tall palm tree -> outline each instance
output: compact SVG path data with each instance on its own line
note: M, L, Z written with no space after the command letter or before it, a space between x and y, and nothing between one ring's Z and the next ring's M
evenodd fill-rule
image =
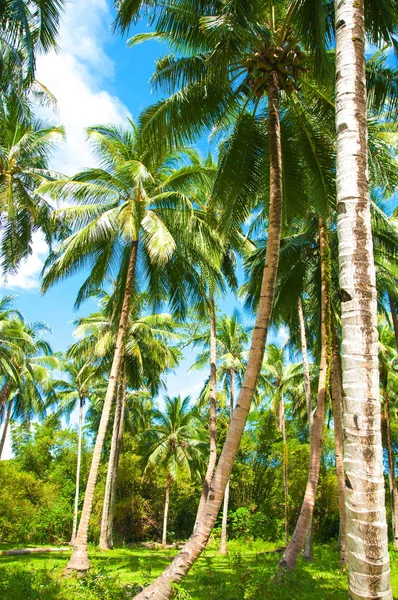
M90 273L79 292L78 304L100 286L115 269L117 278L112 313L118 328L110 375L99 427L78 531L68 569L83 571L88 569L87 537L94 493L102 450L125 347L132 295L137 285L137 261L139 270L149 276L148 293L152 301L165 301L166 291L170 292L171 304L182 303L189 293L189 285L183 289L179 286L181 275L189 269L189 260L183 252L194 252L204 258L217 256L217 238L195 216L189 196L193 181L202 179L208 175L202 166L181 164L176 169L176 160L164 155L160 162L149 162L149 147L142 148L141 130L131 121L127 130L112 126L91 127L88 132L101 166L81 172L70 179L56 181L42 186L41 190L60 198L83 202L83 204L62 209L55 213L75 231L50 255L43 281L43 290L85 265L91 265ZM171 269L171 280L166 267L176 256L181 257L178 268ZM150 277L157 274L156 282Z
M52 176L47 164L52 152L64 136L64 128L52 126L23 115L17 102L12 98L1 98L0 103L0 212L2 223L2 236L0 248L0 259L2 271L5 275L16 270L22 260L28 257L32 252L33 234L40 231L44 234L46 241L50 243L53 233L49 217L51 207L43 196L36 191L42 181Z
M365 39L365 0L342 2L336 1L335 9L336 31L336 74L337 186L337 196L340 278L342 301L343 386L345 399L344 425L345 435L344 457L346 484L346 504L349 508L347 521L349 581L350 594L359 600L371 595L392 598L389 563L384 495L377 338L377 301L375 269L373 255L368 177ZM398 16L394 13L392 23L396 25ZM382 31L377 41L386 37ZM355 549L350 541L355 538Z
M167 541L167 528L170 493L172 482L177 482L183 478L191 479L199 474L203 459L202 454L206 444L203 440L203 431L196 412L190 408L190 397L183 398L179 396L174 398L165 397L165 411L155 410L154 415L154 423L151 429L145 433L145 442L148 447L146 451L147 463L146 470L163 468L166 473L166 489L162 536L162 544L165 548Z

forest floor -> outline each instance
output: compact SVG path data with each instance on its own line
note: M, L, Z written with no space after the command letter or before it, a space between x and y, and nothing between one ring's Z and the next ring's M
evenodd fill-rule
M347 600L346 573L339 569L339 558L335 543L314 546L315 560L311 563L300 560L295 573L275 575L279 554L275 552L276 545L258 541L254 542L231 541L228 556L217 555L217 546L214 541L202 556L180 588L176 588L174 598L183 600ZM101 552L94 548L90 549L91 568L89 575L81 579L73 577L64 577L64 571L70 552L38 554L15 556L0 556L0 600L123 600L133 598L138 585L145 585L161 573L176 553L176 549L147 548L140 545L130 548L118 548L108 552ZM398 600L398 553L391 552L394 600ZM8 550L9 546L1 545L0 550Z

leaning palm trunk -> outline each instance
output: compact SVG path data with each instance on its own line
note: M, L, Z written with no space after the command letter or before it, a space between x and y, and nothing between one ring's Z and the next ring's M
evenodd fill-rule
M395 471L395 459L393 451L391 435L391 428L389 404L389 397L386 388L384 391L384 409L385 435L388 458L389 478L391 501L392 521L392 525L394 549L398 549L398 495Z
M289 493L288 470L288 453L286 433L285 406L283 393L281 394L280 407L280 424L282 432L283 448L283 469L284 491L285 524L285 544L288 545L289 535Z
M117 475L120 455L120 451L123 434L126 399L126 379L124 375L123 382L123 391L122 404L118 430L116 450L114 466L112 473L111 488L108 519L107 538L107 544L109 548L113 548L113 530L114 510L116 495L116 491Z
M112 480L114 475L117 446L119 426L123 401L124 357L121 359L119 381L117 394L111 444L105 488L103 507L101 523L101 528L99 546L101 550L106 550L110 549L108 543L109 511L112 484Z
M209 406L209 432L210 436L209 451L209 460L203 486L195 523L196 525L199 521L207 498L211 481L215 470L217 459L216 430L216 413L217 377L216 373L217 369L216 358L217 354L216 346L217 342L216 335L216 321L214 297L210 296L209 301L210 323L210 383Z
M311 431L313 423L313 418L311 398L311 389L308 357L307 342L303 309L301 296L298 297L298 310L300 329L301 344L303 367L307 415L309 431L310 443L311 446ZM307 532L304 545L303 557L307 560L313 560L313 520L312 517Z
M221 536L219 552L220 554L225 555L227 552L227 534L228 512L229 503L230 483L229 479L224 494L223 510ZM230 420L232 419L234 407L235 389L235 374L233 369L231 369L229 374L230 382Z
M336 33L336 118L337 140L337 229L339 244L340 282L342 305L342 361L344 404L344 459L347 524L349 591L351 600L377 598L392 599L386 518L383 467L378 359L377 304L376 282L373 253L368 176L368 164L364 0L335 0Z
M84 571L89 569L88 551L87 547L88 535L88 530L95 488L103 445L107 428L121 363L124 353L124 345L128 322L131 298L133 288L136 264L138 243L133 241L131 248L124 295L115 350L100 422L95 444L80 522L74 545L73 551L67 569L72 570Z
M273 304L279 257L282 220L282 203L283 193L282 162L279 108L278 77L276 73L271 74L268 95L269 124L270 138L270 195L268 239L258 311L252 337L252 342L247 367L225 443L213 478L202 515L190 538L183 548L163 574L145 590L136 596L136 600L164 600L170 598L172 591L171 582L179 582L187 573L205 548L219 511L240 443L261 368Z
M341 365L339 343L335 326L332 320L332 341L333 345L332 352L331 377L331 395L334 426L335 452L337 482L340 524L339 540L340 548L340 561L342 567L347 563L346 513L345 498L344 462L343 464L343 436L342 423L343 395Z
M389 302L393 325L394 330L395 340L397 349L398 351L398 318L396 310L396 306L395 301L391 294L392 293L388 293Z
M12 401L9 401L8 404L5 418L4 422L3 431L0 443L0 460L2 455L4 448L8 430L8 428L11 416L12 406Z
M166 490L165 503L164 512L163 525L162 540L162 544L163 548L165 548L167 544L167 531L168 517L170 497L171 481L171 477L168 473L167 480Z
M303 546L308 528L312 519L319 476L323 441L323 434L328 373L328 324L329 310L328 287L328 267L329 263L328 256L329 251L326 226L321 219L320 227L321 281L321 351L319 381L316 412L313 425L311 430L310 459L308 478L302 506L295 530L283 557L279 564L284 567L294 569Z
M75 540L77 531L78 509L79 501L80 483L81 461L82 440L83 418L83 411L84 401L83 397L79 397L79 414L78 437L77 462L76 474L76 478L74 510L71 541L71 545L73 545Z

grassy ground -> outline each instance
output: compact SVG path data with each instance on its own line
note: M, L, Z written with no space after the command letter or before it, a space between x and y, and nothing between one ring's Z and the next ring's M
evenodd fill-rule
M258 542L234 542L229 544L229 554L225 557L218 556L216 545L211 544L187 577L180 589L176 589L175 596L181 600L289 600L347 600L346 574L339 569L339 558L334 544L315 547L315 562L310 564L300 560L296 573L275 577L275 568L279 558L274 545ZM0 600L121 600L132 598L137 585L144 585L160 574L174 556L176 550L150 549L140 546L132 548L120 548L104 553L93 548L90 554L91 566L90 575L82 580L63 576L69 552L0 557ZM392 553L392 564L394 599L398 600L398 554Z

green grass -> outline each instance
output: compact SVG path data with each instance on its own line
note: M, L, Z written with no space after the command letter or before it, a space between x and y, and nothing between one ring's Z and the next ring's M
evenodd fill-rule
M279 555L275 551L275 545L259 542L232 541L229 545L229 554L224 557L217 555L217 545L211 544L199 560L181 586L175 593L175 598L198 600L290 600L347 600L346 573L340 570L338 553L334 544L315 546L315 561L310 563L300 560L295 573L275 575ZM70 552L0 557L0 598L6 600L115 600L133 598L137 583L144 585L160 574L173 558L176 550L149 549L141 546L130 548L118 548L108 552L101 552L92 547L90 551L91 570L89 576L81 580L64 576L64 571ZM398 554L391 552L394 599L398 600ZM8 549L3 545L0 549Z

